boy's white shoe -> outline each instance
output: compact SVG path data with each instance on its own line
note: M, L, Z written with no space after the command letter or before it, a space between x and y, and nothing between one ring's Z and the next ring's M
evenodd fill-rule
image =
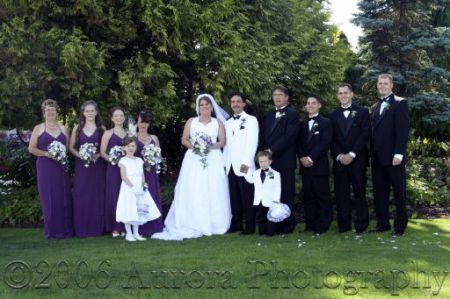
M147 239L138 234L134 234L133 236L136 240L140 241L144 241Z
M125 238L126 240L132 242L136 241L135 237L131 234L127 234Z

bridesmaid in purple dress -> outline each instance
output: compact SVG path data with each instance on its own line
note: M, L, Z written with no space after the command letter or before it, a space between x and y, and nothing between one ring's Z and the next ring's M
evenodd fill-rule
M112 237L125 236L125 229L123 224L116 222L116 210L121 181L120 170L117 165L112 165L109 161L109 152L112 147L117 146L122 146L123 139L127 134L125 116L124 110L120 107L116 107L110 110L110 119L112 123L112 128L104 132L101 141L100 154L107 162L106 176L105 209L105 233L112 233Z
M99 154L101 138L104 131L99 113L97 104L93 101L87 101L82 104L78 124L74 128L71 135L70 152L76 157L75 168L75 175L73 197L73 207L74 227L75 235L79 237L90 237L99 236L103 233L104 229L105 197L105 180L106 162L99 158ZM96 161L85 168L83 161L80 158L79 147L85 143L93 143L97 149Z
M72 215L72 203L69 176L66 171L65 166L52 159L46 148L54 141L58 141L68 147L68 130L61 124L57 123L57 117L59 108L57 102L51 99L47 99L42 103L41 107L45 122L34 127L30 140L28 149L30 153L37 157L36 165L37 173L37 181L38 189L44 221L45 238L50 239L59 239L73 236Z
M141 152L144 146L144 145L152 143L160 147L159 141L157 136L150 133L153 131L152 124L152 117L150 113L144 110L139 113L138 117L137 126L137 138L138 136L136 156L142 157ZM153 170L150 172L144 170L145 178L147 184L149 188L149 191L157 206L162 214L161 200L159 178L158 174ZM163 229L163 221L162 216L152 221L148 222L140 227L140 233L145 236L149 236L157 232L161 232Z

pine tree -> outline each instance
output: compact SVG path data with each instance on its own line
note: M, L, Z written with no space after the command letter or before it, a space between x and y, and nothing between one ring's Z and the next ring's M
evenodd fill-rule
M394 92L409 99L413 125L416 135L437 138L446 141L450 136L450 92L449 88L450 74L448 68L450 61L450 29L448 21L448 8L450 4L449 0L400 0L382 1L360 0L359 5L361 12L356 17L354 21L364 29L364 35L361 41L361 49L359 58L364 67L358 66L353 68L354 72L361 73L362 77L356 84L364 95L375 98L375 84L377 75L382 72L388 72L394 75Z

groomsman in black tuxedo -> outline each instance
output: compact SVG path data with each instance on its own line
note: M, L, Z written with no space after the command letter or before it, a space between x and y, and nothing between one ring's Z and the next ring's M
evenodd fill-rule
M255 232L255 214L253 206L254 189L253 185L248 183L244 177L247 173L253 173L255 170L255 156L258 145L259 126L256 117L248 114L244 111L246 104L246 100L243 94L239 92L235 92L230 95L230 105L233 111L233 116L225 122L226 144L223 150L223 159L229 183L232 218L231 224L229 232L242 231L241 234L250 234Z
M394 236L402 235L406 228L408 221L406 207L406 171L405 167L406 157L405 157L408 139L409 127L409 116L407 100L397 96L392 93L393 85L393 77L389 74L382 74L378 76L377 89L380 97L378 102L373 106L372 113L371 161L372 169L373 190L375 210L377 218L377 225L375 231L380 232L386 231L391 229L389 221L389 198L391 185L393 190L396 212L394 220L394 228L392 232Z
M368 109L357 105L352 102L353 95L352 86L346 83L339 85L337 95L341 106L328 115L332 122L333 128L333 140L331 146L333 161L334 185L335 197L337 208L338 232L346 232L351 230L352 226L352 210L351 189L353 192L354 198L353 205L355 212L354 227L357 234L362 234L366 229L369 223L369 213L366 198L366 170L369 162L368 147L370 135L370 119Z
M321 234L327 231L332 221L332 208L331 195L329 183L329 170L328 153L332 140L332 126L330 120L319 115L319 111L321 107L321 98L314 96L307 98L306 110L309 116L307 120L301 122L300 126L297 150L297 154L300 159L300 173L302 177L303 198L305 215L305 231L311 231L317 234Z
M264 119L262 139L262 143L263 149L270 151L272 154L272 168L280 173L281 179L281 202L287 204L291 210L291 215L277 226L277 231L285 234L292 233L296 225L294 212L295 208L294 204L295 188L296 150L296 139L298 134L299 122L299 116L298 112L289 106L289 94L288 89L282 86L277 86L272 93L272 97L275 109L267 113Z

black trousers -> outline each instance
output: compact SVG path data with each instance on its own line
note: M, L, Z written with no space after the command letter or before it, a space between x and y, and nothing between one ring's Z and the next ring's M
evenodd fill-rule
M394 202L396 209L394 220L394 230L399 233L403 233L405 231L408 221L406 206L406 171L404 163L397 166L382 166L375 153L372 163L372 171L373 189L374 203L377 220L377 228L384 230L390 229L389 218L389 201L391 186L393 190Z
M253 233L255 230L255 212L253 208L254 189L253 184L249 184L244 177L236 176L232 166L228 175L230 195L230 199L232 216L230 231L239 231L244 230L245 232L249 232Z
M255 206L256 213L258 221L258 226L259 234L262 235L270 235L270 236L274 235L276 224L277 223L272 222L267 219L267 214L270 208L263 206L261 202L258 206Z
M369 223L369 212L366 197L366 182L367 178L366 171L366 165L361 161L356 161L360 163L343 166L334 167L334 187L337 210L337 219L338 227L340 232L351 230L353 221L356 233L365 231ZM352 209L355 209L355 216L352 220ZM353 202L351 199L351 191L353 191Z
M296 224L295 215L295 205L294 201L295 195L295 169L280 169L282 170L275 169L280 173L281 181L281 202L287 204L291 210L291 214L288 218L281 222L277 224L276 230L281 233L285 234L292 233L295 228Z
M332 208L331 195L329 183L329 175L313 176L303 173L302 176L305 218L306 230L315 232L316 233L325 233L329 228L332 221Z

